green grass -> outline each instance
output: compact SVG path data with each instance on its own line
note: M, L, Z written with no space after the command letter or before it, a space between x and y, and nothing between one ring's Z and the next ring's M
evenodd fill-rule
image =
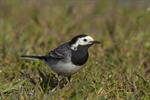
M116 1L98 0L82 0L84 1L76 0L29 0L25 1L21 0L1 0L0 3L0 99L5 100L17 100L15 99L24 100L55 100L60 99L64 100L68 99L75 100L81 100L85 99L90 100L106 100L110 99L121 100L150 100L150 26L150 12L147 11L149 1L145 0L141 3L140 1L129 2L126 4L122 4ZM53 76L54 72L44 63L39 61L28 61L20 59L20 55L24 54L43 55L63 42L67 41L74 36L78 34L83 34L83 32L94 37L94 38L103 42L103 46L94 46L90 48L90 58L83 69L72 77L72 82L67 86L54 92L50 92L57 82L55 77Z

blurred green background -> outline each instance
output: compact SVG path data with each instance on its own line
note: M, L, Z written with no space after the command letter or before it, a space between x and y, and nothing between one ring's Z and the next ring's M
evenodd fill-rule
M110 99L119 100L150 100L150 80L149 82L150 74L150 0L0 0L0 100L7 100L56 100L60 99L64 100L68 99L75 100L106 100ZM64 42L65 42L77 34L87 34L93 36L94 38L103 42L103 47L95 46L90 49L90 57L84 68L78 73L73 76L73 81L67 86L54 92L50 92L54 84L53 73L49 67L44 63L39 61L27 61L20 59L20 55L24 54L43 55Z

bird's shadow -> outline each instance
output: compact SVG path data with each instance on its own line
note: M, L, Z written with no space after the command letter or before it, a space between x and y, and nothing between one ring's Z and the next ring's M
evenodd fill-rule
M25 78L29 79L29 80L32 84L40 86L40 90L41 88L43 92L46 93L54 89L58 86L58 81L59 83L59 88L62 89L68 82L65 77L61 79L61 81L59 82L56 74L50 73L44 73L46 72L39 70L41 69L36 69L38 70L30 71L24 70L20 71L21 75L22 75L23 79L27 79Z
M64 87L67 83L67 81L65 77L60 80L62 81L59 82L57 77L56 74L51 73L53 74L49 74L47 75L43 73L43 72L39 70L39 74L42 79L42 82L41 80L40 85L44 92L47 92L52 90L58 86L58 81L59 83L59 87L60 89Z

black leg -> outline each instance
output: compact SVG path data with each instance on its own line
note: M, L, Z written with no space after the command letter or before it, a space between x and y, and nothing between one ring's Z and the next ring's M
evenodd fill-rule
M70 83L71 81L71 76L68 76L67 78Z
M56 75L57 79L57 86L54 86L56 87L52 89L52 93L53 92L60 89L60 85L62 84L60 84L62 77L58 74Z

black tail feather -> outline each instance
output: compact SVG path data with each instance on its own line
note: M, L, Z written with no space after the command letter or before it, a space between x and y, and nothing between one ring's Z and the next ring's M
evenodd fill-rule
M26 55L22 55L21 58L30 59L38 59L42 60L46 59L46 56L34 56Z

